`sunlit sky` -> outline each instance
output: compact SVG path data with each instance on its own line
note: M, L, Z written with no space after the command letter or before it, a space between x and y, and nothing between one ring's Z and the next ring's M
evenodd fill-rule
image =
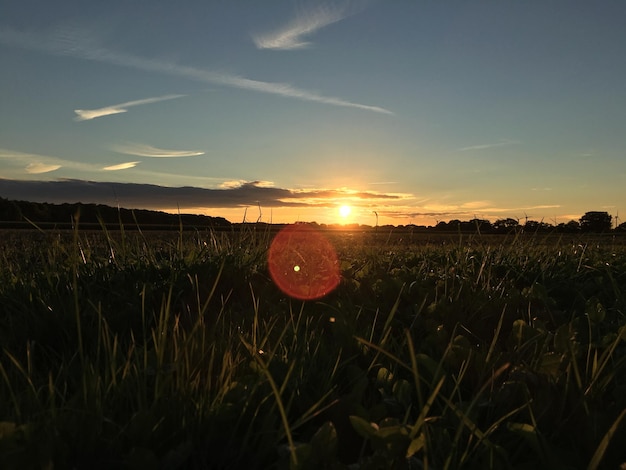
M564 223L591 210L626 212L626 4L623 0L493 1L305 1L301 0L243 1L192 0L166 1L0 0L0 197L46 202L87 202L223 216L232 221L347 223L435 225L439 220L513 217Z

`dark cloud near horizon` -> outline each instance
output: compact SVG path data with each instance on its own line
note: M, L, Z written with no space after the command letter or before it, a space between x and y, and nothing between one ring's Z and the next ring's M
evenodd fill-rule
M419 212L401 211L397 211L379 210L378 213L387 217L394 218L421 217L431 217L454 216L461 216L465 215L469 213L469 211L463 212L464 211L446 212Z
M337 190L321 190L297 191L281 188L262 186L257 182L246 182L237 187L221 189L210 189L194 187L168 187L150 184L103 182L70 179L47 181L36 181L0 179L0 196L7 199L60 204L77 202L102 204L132 208L158 209L181 207L231 208L258 205L269 207L309 207L333 205L336 198L355 197L366 199L399 199L399 196L366 192L350 193Z

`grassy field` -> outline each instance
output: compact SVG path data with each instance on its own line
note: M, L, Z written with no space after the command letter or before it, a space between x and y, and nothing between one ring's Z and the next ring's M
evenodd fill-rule
M53 468L240 469L292 468L303 469L540 469L619 468L626 460L626 244L615 237L443 235L341 232L326 233L337 252L342 280L336 290L319 300L303 301L288 298L274 285L268 272L267 255L273 234L250 227L231 232L142 233L138 231L7 231L0 234L0 463L3 469Z

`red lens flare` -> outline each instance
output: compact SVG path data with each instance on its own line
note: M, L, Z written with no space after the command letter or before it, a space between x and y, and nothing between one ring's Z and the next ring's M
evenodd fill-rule
M270 275L277 286L286 294L294 298L302 300L311 300L320 298L326 295L336 288L340 281L340 275L338 259L332 244L325 238L321 232L313 227L305 225L292 225L283 229L276 235L271 244L268 256L268 264Z

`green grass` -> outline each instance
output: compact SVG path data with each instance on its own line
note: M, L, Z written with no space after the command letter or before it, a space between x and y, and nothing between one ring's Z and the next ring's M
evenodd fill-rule
M328 232L338 252L343 276L340 286L321 301L291 301L274 286L267 271L266 256L272 234L245 227L237 232L142 233L138 231L5 232L0 241L0 457L4 469L50 468L245 468L352 469L617 468L626 461L622 445L626 438L626 245L613 238L561 238L523 235L434 237L427 235Z

